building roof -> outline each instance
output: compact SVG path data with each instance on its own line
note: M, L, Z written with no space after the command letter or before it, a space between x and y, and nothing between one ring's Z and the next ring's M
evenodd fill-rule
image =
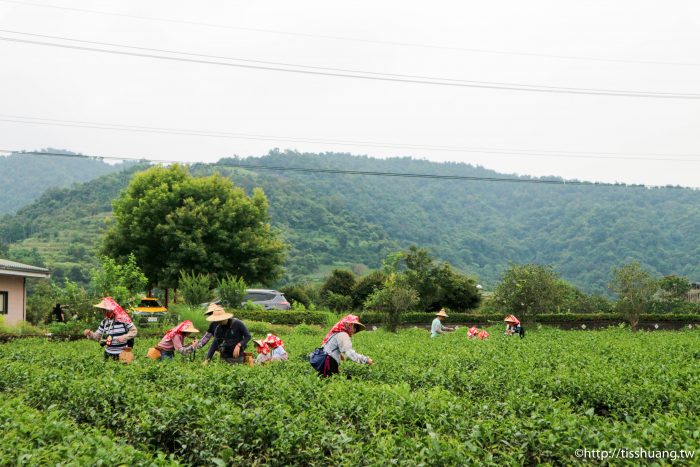
M49 269L38 267L16 262L0 258L0 275L10 275L30 277L49 277Z

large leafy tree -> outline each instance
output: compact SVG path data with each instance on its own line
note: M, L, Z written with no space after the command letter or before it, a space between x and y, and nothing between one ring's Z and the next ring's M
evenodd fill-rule
M181 271L222 276L229 274L244 278L247 283L266 283L279 277L284 256L285 245L269 224L268 203L263 190L255 188L250 196L230 181L218 174L205 177L192 177L186 167L175 165L167 168L155 167L135 175L122 195L113 202L114 219L102 241L102 254L123 261L131 252L152 285L176 288Z
M667 302L674 303L679 303L684 301L691 288L690 281L685 277L673 275L662 277L662 279L658 283L661 294L661 299Z
M641 314L647 312L659 287L659 282L648 271L643 268L639 262L633 262L618 268L613 268L613 279L609 285L610 289L618 295L617 309L623 314L631 326L632 330L636 331Z
M454 311L465 311L475 308L479 305L481 298L474 279L460 273L446 262L439 263L434 260L426 248L411 247L398 255L399 266L403 267L407 282L411 288L418 292L419 298L417 306L422 311L436 311L445 306Z
M560 306L563 300L562 291L558 274L549 266L534 264L514 264L504 273L501 281L494 292L494 302L498 304L504 313L513 313L517 315L532 316L537 314L556 311Z

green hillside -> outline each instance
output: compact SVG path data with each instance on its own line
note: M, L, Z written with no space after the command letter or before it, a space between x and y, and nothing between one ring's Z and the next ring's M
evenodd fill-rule
M48 189L60 187L67 187L75 183L88 181L105 174L124 170L125 164L109 165L99 159L77 158L67 158L48 155L15 153L5 157L0 157L0 184L2 191L0 198L0 215L7 213L12 213L36 199ZM75 154L69 151L46 149L52 153Z
M387 253L414 244L429 248L433 254L478 277L488 287L493 286L509 263L550 263L566 279L587 291L605 292L611 268L636 259L657 275L676 274L700 280L700 266L694 259L700 251L700 235L694 227L700 222L700 192L676 188L651 189L635 186L557 185L426 179L251 170L200 165L192 167L193 174L204 174L218 170L249 191L256 186L263 187L269 199L272 220L291 247L288 255L286 280L296 280L326 271L334 265L355 266L356 270L378 267ZM78 278L93 260L92 251L105 218L110 214L110 202L127 183L135 168L66 189L50 190L34 203L0 220L0 240L8 243L15 257L40 255L50 267L59 268L59 273ZM506 177L489 170L464 164L431 162L402 158L382 160L341 154L306 154L273 151L267 156L242 160L225 159L220 162L276 166L349 169L367 171L423 173L483 177Z

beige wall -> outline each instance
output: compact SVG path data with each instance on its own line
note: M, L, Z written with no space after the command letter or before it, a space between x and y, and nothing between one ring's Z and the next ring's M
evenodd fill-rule
M20 321L24 318L25 308L24 309L25 300L24 277L3 275L0 275L0 292L8 292L8 299L9 303L7 315L2 315L7 324L14 324Z

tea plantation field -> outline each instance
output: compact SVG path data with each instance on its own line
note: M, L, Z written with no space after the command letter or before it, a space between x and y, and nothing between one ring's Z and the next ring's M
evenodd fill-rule
M195 361L153 362L142 356L155 339L138 339L134 364L104 363L99 345L89 341L55 343L40 339L23 339L0 345L0 465L446 465L496 465L601 463L576 457L576 449L698 450L695 460L674 460L677 465L697 465L700 454L700 330L637 332L617 328L600 331L531 330L525 339L503 337L501 328L492 328L489 341L467 341L465 328L432 341L425 330L407 329L395 335L380 331L359 333L353 340L356 350L375 359L373 367L344 362L340 367L346 376L320 381L302 357L318 345L326 330L302 325L282 333L291 361L263 367L230 367L216 362L203 367L199 353ZM648 463L638 460L614 460L614 465Z

